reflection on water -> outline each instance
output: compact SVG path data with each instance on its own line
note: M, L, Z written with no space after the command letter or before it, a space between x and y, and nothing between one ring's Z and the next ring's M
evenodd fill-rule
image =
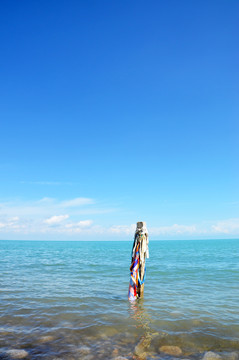
M139 339L138 343L135 347L134 352L134 358L139 360L147 357L150 347L153 336L156 336L157 334L150 326L151 321L152 321L144 306L144 300L143 298L141 299L136 300L138 301L131 302L129 303L130 309L130 315L132 318L136 323L136 328L140 328L143 332Z

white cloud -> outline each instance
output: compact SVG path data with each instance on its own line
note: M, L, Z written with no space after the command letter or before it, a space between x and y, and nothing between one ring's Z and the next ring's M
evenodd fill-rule
M93 199L80 197L62 201L47 197L41 198L43 199L32 201L26 201L18 199L13 201L4 202L0 203L0 216L11 217L19 216L20 217L29 217L33 218L35 217L40 218L40 217L44 218L52 216L57 213L62 213L70 211L71 208L71 214L82 212L80 213L84 214L84 212L90 213L90 211L97 212L97 209L93 209L91 205L94 203Z
M83 227L88 227L92 225L93 221L91 220L83 220L78 222L78 226Z
M9 219L12 223L13 222L19 221L19 217L17 216L13 217Z
M82 228L87 228L91 226L93 222L92 220L81 220L81 221L73 223L68 223L66 226L67 229Z
M190 234L194 234L200 231L194 226L196 225L184 225L174 224L170 226L164 226L151 228L151 233L154 235L163 235Z
M109 225L102 226L98 220L103 218L99 215L115 211L115 209L98 206L96 207L93 199L84 197L78 197L62 201L49 197L45 197L41 199L33 201L25 201L19 200L4 202L0 203L0 232L2 238L2 234L12 234L11 237L15 239L14 234L18 233L20 239L29 233L29 237L35 234L35 238L43 238L49 235L48 238L68 235L77 238L82 238L86 235L93 238L108 238L131 239L135 230L135 224L121 224ZM239 236L239 218L231 218L222 220L193 224L180 224L176 223L168 226L162 226L148 227L150 238L158 239L175 238L183 238L214 237ZM106 215L103 220L107 220Z
M130 235L134 234L136 226L135 224L130 224L132 225L117 225L111 226L108 230L109 233L116 234Z
M55 201L55 199L53 198L47 197L45 197L41 199L35 202L37 203L41 203L39 204L44 203L42 204L46 203L49 204L50 203L54 203Z
M95 202L92 199L88 198L76 198L74 199L73 199L61 202L60 205L61 206L64 208L71 207L78 207L84 205L92 204Z
M222 220L215 223L217 224L213 225L212 226L212 231L216 233L233 234L239 234L239 218L232 218L230 219Z
M69 215L65 214L67 215L55 215L45 220L44 222L51 225L54 224L58 224L69 218Z
M68 183L64 183L56 181L22 181L19 183L23 184L38 185L54 185L52 186L66 184Z
M9 218L4 220L0 222L0 230L2 229L4 231L23 231L25 229L26 225L23 223L21 223L19 217L12 217L14 218Z
M2 202L0 204L0 233L15 233L17 232L25 234L42 233L63 233L68 231L72 227L71 232L76 232L80 229L88 229L92 224L92 220L84 219L85 214L95 214L107 212L107 209L98 209L92 206L94 200L89 198L79 197L62 201L49 197L45 197L41 199L33 201L26 201L18 199L14 201ZM69 217L77 221L68 223ZM71 224L68 228L65 226Z

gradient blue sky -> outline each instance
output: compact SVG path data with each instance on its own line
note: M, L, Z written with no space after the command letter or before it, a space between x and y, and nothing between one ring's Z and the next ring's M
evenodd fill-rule
M136 220L146 220L152 239L210 238L239 237L239 146L239 69L238 65L239 5L238 0L184 1L173 0L137 1L10 1L4 0L0 5L0 217L0 239L131 239Z

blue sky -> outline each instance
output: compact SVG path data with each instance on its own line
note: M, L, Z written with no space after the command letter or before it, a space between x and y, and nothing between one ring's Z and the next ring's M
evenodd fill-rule
M239 1L171 1L2 1L0 7L0 212L0 239L76 239L83 240L106 239L131 239L136 221L146 220L152 239L226 238L239 236L239 170L238 166L239 114L239 82L238 59Z

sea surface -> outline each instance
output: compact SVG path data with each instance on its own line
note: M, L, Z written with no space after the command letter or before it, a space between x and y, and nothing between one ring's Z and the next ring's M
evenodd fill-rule
M131 303L127 300L132 242L126 242L20 241L0 241L0 359L14 359L18 358L31 359L66 360L121 359L181 359L234 360L239 359L239 240L216 240L190 241L150 241L149 246L150 256L147 263L144 298Z

